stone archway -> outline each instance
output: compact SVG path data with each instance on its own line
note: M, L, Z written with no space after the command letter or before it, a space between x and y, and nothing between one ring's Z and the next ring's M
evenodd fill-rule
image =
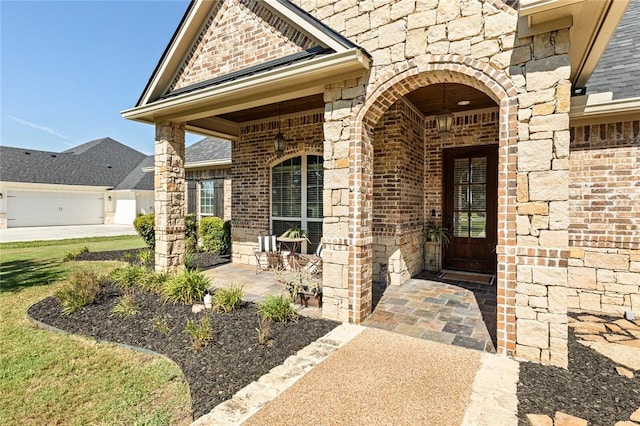
M508 77L485 63L458 55L427 55L396 65L394 69L379 77L368 88L365 102L355 110L351 132L350 163L349 170L351 194L351 219L349 228L352 239L349 267L349 280L350 316L354 322L359 322L371 313L372 255L371 215L372 203L373 152L372 143L373 129L387 109L406 94L420 87L441 83L458 83L470 86L486 94L494 100L500 109L498 169L498 216L497 267L497 323L498 349L500 353L511 354L515 349L515 276L516 264L513 248L516 244L515 233L515 197L508 197L508 188L515 187L517 155L510 148L516 145L517 119L517 93L514 85Z

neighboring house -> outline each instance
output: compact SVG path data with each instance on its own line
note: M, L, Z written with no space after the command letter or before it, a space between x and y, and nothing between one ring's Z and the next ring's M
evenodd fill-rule
M153 171L154 157L145 155L110 138L103 138L83 144L60 153L0 146L0 228L92 224L131 224L138 214L152 213L154 208ZM186 148L186 156L188 213L195 213L198 219L204 216L218 216L230 221L231 209L231 181L230 176L231 142L213 138L206 138Z
M193 0L136 105L121 115L156 126L156 241L156 269L169 270L181 266L182 245L167 243L183 237L183 191L188 173L183 169L185 130L232 140L233 262L252 263L258 235L276 233L293 223L311 231L312 243L323 242L323 317L359 323L372 312L372 283L381 263L388 264L391 284L401 284L424 268L423 229L430 220L448 227L454 236L442 259L446 268L496 274L498 352L566 367L568 307L617 312L640 309L640 251L638 161L640 103L638 98L628 100L575 97L583 92L628 5L631 23L637 22L637 4L622 0L581 1L547 0L431 0L425 1ZM618 65L605 65L604 74L611 73ZM612 54L611 59L620 60L625 54Z
M144 174L141 169L150 161L146 155L107 137L88 142L60 153L0 146L0 228L114 223L121 224L131 224L137 213L146 213L153 210L153 177Z

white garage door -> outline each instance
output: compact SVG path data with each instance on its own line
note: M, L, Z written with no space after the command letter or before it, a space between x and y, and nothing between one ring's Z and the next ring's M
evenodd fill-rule
M100 193L72 192L12 191L8 191L7 206L8 227L52 226L67 225L104 224L104 195Z

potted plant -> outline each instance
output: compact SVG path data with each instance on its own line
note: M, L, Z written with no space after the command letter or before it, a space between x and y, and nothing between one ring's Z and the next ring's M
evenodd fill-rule
M451 235L448 229L436 222L430 221L425 226L424 237L425 235L425 248L424 252L425 258L425 269L431 272L439 272L442 268L442 248L451 242Z
M307 238L307 233L305 230L301 229L298 226L292 225L280 236L283 238Z

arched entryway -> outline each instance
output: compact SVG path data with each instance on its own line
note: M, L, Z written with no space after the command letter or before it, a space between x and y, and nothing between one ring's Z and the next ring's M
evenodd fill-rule
M353 318L365 318L371 311L372 281L377 280L383 258L388 264L391 284L400 284L424 267L422 237L424 223L434 217L446 226L447 214L456 215L461 223L462 208L446 211L446 193L478 189L469 183L447 189L443 181L446 164L442 156L457 149L475 147L476 151L482 147L494 153L495 162L485 167L494 177L491 182L483 182L493 191L495 210L489 213L495 220L492 231L484 230L493 234L484 243L495 247L495 263L490 262L490 268L496 271L497 306L496 310L497 350L509 354L515 347L515 264L509 257L509 248L515 244L515 220L509 220L515 209L515 200L507 196L510 182L515 182L515 172L511 171L517 156L509 148L515 145L516 92L510 80L484 63L461 57L447 56L433 56L431 62L419 64L403 64L379 79L367 94L366 101L357 113L352 144L353 158L370 158L372 163L351 167L351 180L360 191L354 196L352 228L358 234L361 245L352 249L361 252L353 257L352 269L372 270L374 279L351 283ZM465 86L494 105L492 110L483 108L455 116L460 129L473 123L480 128L493 120L492 129L486 132L461 132L449 146L435 133L433 121L424 116L411 100L412 95L431 87L438 92L448 87ZM390 124L397 126L398 141L388 146L380 129ZM466 156L459 152L452 156L468 164L484 156L472 151ZM379 161L385 150L398 162ZM423 159L422 176L416 172L415 159ZM465 217L477 227L479 215ZM391 179L400 190L394 193L392 185L384 186ZM376 196L376 189L386 189L388 193ZM386 213L376 210L386 203ZM358 213L362 211L372 211L370 216ZM389 248L395 246L390 258ZM472 209L467 214L477 212Z

